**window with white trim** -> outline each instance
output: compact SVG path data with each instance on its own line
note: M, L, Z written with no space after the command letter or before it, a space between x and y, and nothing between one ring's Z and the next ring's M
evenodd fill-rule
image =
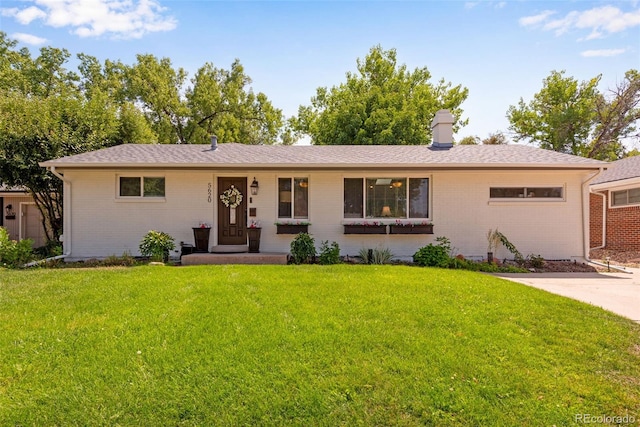
M635 205L640 204L640 187L630 189L618 191L613 191L611 194L611 206L617 207L622 206Z
M119 188L118 193L119 197L128 198L161 198L165 197L165 177L130 176L119 176Z
M386 178L344 178L344 207L343 214L345 219L354 218L429 218L429 178L384 177Z
M308 219L308 206L309 184L308 178L304 177L299 178L293 177L278 178L278 218L283 219Z
M563 187L490 187L490 198L494 199L497 198L503 199L504 198L524 198L531 199L529 198L544 199L563 199Z

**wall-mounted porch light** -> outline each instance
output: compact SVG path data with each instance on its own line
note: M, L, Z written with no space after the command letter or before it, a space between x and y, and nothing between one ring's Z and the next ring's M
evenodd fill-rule
M8 219L14 219L15 217L15 213L11 204L8 204L5 208L5 214L6 212L5 218Z
M254 196L258 194L259 186L259 184L255 177L254 178L251 184L250 185L250 191L252 196Z

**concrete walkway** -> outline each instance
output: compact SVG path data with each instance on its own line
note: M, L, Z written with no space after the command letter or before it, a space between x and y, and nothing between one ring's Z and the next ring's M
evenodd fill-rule
M594 305L628 318L640 324L640 268L627 268L632 274L621 272L593 273L537 273L523 274L501 273L493 275L521 283Z

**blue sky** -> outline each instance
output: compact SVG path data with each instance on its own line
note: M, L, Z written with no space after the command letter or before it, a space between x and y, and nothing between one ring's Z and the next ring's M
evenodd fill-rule
M296 114L299 105L308 105L317 88L337 85L345 80L345 72L356 71L356 59L365 57L373 46L397 50L398 61L411 68L428 67L434 83L441 80L469 88L469 97L462 107L470 123L456 135L457 140L470 134L484 138L497 131L508 133L507 109L523 98L527 103L542 87L542 81L554 70L566 70L566 75L582 81L602 74L601 91L614 87L629 69L640 69L640 1L372 1L217 1L117 0L3 0L0 6L0 29L36 53L41 46L65 48L74 55L80 52L133 65L136 54L147 53L171 59L174 66L185 68L191 77L199 67L208 62L226 70L237 57L253 81L254 92L262 92L288 117Z

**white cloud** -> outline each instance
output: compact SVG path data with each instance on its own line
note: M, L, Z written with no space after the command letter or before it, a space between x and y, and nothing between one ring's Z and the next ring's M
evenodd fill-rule
M468 10L473 9L481 4L484 5L495 8L496 9L501 9L507 6L507 2L505 1L494 2L492 1L466 1L464 5L464 9Z
M2 15L14 17L18 22L26 25L39 18L47 25L58 28L70 27L72 32L81 37L93 37L106 36L116 38L139 38L151 32L168 31L175 29L177 22L174 18L165 14L167 8L161 6L157 0L28 0L36 5L21 9L15 8L2 10Z
M47 41L47 39L39 37L34 35L23 33L13 33L10 37L15 40L16 40L25 44L37 46L44 45Z
M625 53L627 49L604 49L602 50L589 50L581 52L581 56L586 57L610 57L619 55Z
M603 6L583 11L572 11L568 13L563 17L551 20L550 18L553 13L550 11L545 11L537 15L521 18L518 23L523 26L539 26L546 31L553 31L557 35L561 35L573 30L586 30L590 33L584 38L587 40L606 37L607 35L620 32L640 25L640 9L633 10L629 12L624 12L618 8L613 6Z
M15 18L20 24L27 25L37 19L42 19L46 17L46 13L39 8L34 6L31 6L24 9L12 8L7 8L1 9L2 16L6 16Z
M536 26L547 20L551 16L555 14L556 12L550 10L546 10L538 14L518 19L521 26Z

